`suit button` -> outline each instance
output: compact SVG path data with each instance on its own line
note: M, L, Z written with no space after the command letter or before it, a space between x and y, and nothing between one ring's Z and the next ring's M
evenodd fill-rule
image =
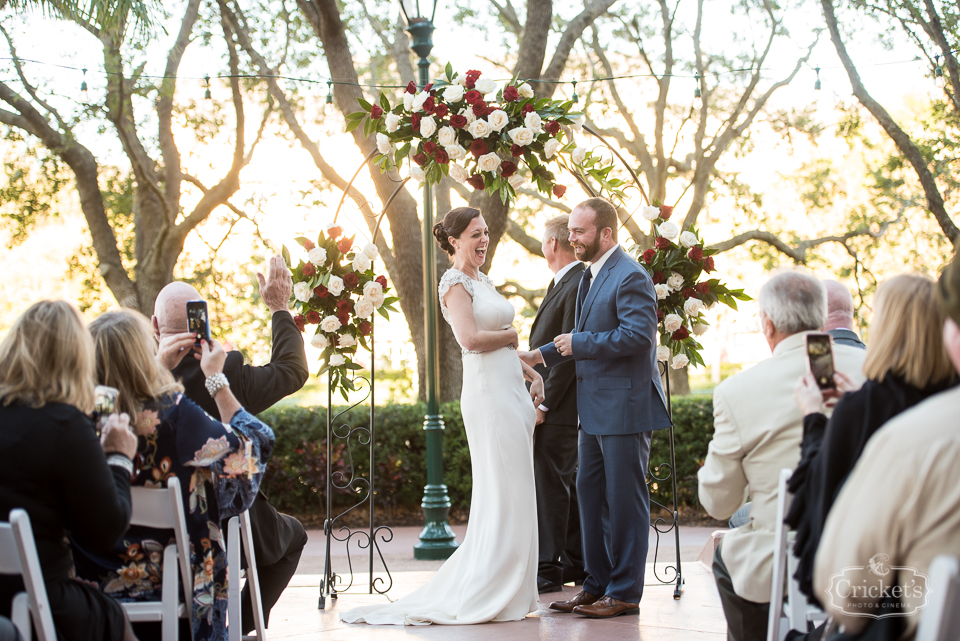
M582 377L577 377L577 382L582 382Z

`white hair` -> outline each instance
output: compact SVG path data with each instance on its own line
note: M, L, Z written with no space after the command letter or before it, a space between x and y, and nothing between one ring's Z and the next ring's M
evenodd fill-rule
M789 335L804 331L818 331L823 328L826 316L826 292L822 283L813 277L797 272L784 272L773 277L761 288L758 299L759 308L772 322L778 332Z

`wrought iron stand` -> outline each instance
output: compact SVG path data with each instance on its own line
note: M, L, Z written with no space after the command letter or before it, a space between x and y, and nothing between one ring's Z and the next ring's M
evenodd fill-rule
M670 379L667 363L658 361L666 386L665 392L667 403L667 409L672 423L668 429L670 458L670 462L661 464L651 469L649 473L650 481L661 483L671 479L673 500L672 519L668 521L659 516L651 526L656 534L656 542L653 571L655 579L663 584L675 583L674 594L674 599L679 600L682 594L683 583L680 553L678 498L674 433L674 427L672 417L672 406L670 392ZM670 534L671 530L674 534L676 555L676 565L664 567L665 578L661 578L657 573L656 563L659 550L660 534ZM651 499L651 504L669 511L667 507L658 502ZM661 477L656 475L664 467L668 468L666 474ZM672 571L674 576L667 578L668 573Z
M336 601L339 593L348 591L354 585L354 574L350 549L351 542L356 536L358 548L368 549L368 593L384 594L391 589L393 582L377 539L385 543L393 539L393 530L387 526L376 526L374 508L376 463L375 454L376 435L375 426L375 380L374 333L370 332L370 378L356 377L368 384L368 393L364 398L334 415L332 407L332 393L331 376L328 371L328 398L327 402L325 512L324 530L325 538L325 556L323 577L321 581L318 608L325 609L327 596ZM369 427L351 427L347 424L335 426L340 416L369 399ZM369 452L369 469L366 477L356 474L350 440L355 434L358 445L367 447ZM344 576L333 569L331 550L335 541L346 544L348 580L344 586ZM365 528L355 530L340 521L347 514L365 505L368 507L368 523ZM333 515L333 492L344 489L357 496L354 504ZM346 471L332 472L333 439L343 442L346 452ZM374 577L375 553L387 578Z

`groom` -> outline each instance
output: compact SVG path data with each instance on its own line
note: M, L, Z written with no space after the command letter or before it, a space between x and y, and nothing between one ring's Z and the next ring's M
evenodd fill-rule
M652 431L670 426L656 362L657 332L657 299L652 281L643 268L620 248L617 241L618 218L612 203L595 197L576 206L569 218L570 241L579 259L591 263L579 283L575 331L557 336L552 343L520 356L530 365L543 364L550 368L573 359L576 363L579 427L577 490L587 577L580 592L572 600L552 603L550 608L597 618L639 613L648 543L649 497L645 481Z

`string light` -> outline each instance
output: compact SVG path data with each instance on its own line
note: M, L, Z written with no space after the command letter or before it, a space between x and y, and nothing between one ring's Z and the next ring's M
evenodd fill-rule
M935 83L938 88L944 89L946 86L946 80L944 76L942 68L940 65L940 55L935 55L935 66L934 75Z
M577 81L575 79L572 83L573 92L572 96L572 100L575 104L579 102L579 98L577 93L576 90Z
M816 75L816 80L814 86L814 90L819 91L821 90L821 81L819 75L820 71L820 67L816 67L815 69Z
M693 108L697 110L702 110L703 106L702 94L700 86L701 77L698 73L695 77L696 84L694 92Z
M87 70L88 69L84 68L82 70L83 75L83 79L81 83L80 89L81 93L81 98L82 102L87 103L89 102L89 97L88 86L85 77Z
M327 81L328 88L328 92L326 96L324 108L324 112L326 115L330 115L334 112L333 101L333 96L332 91L333 83L332 79Z
M210 87L210 75L205 75L203 79L205 83L206 89L205 88L204 98L207 100L212 100L212 93Z

